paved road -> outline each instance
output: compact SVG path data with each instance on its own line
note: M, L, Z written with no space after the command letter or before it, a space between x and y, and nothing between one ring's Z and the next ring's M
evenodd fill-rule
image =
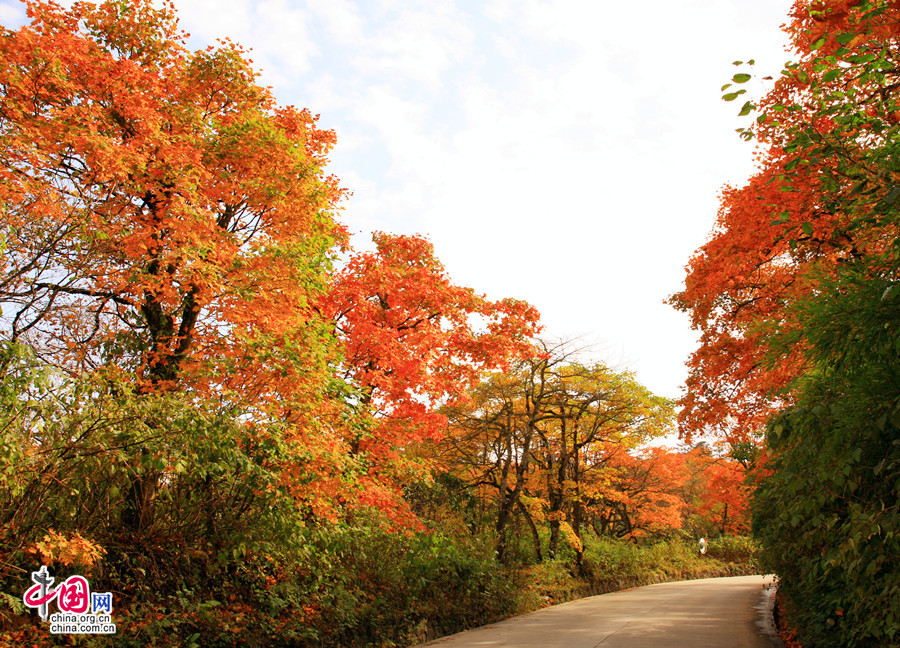
M498 623L439 639L422 646L440 648L474 648L478 647L535 648L772 648L774 644L763 631L762 617L768 581L761 576L748 576L697 580L659 584L592 597L544 609Z

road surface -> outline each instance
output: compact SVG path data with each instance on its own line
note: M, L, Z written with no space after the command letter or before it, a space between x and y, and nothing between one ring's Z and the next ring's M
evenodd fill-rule
M648 648L771 648L781 643L769 638L764 620L769 581L760 576L747 576L664 583L596 596L540 610L504 621L443 638L421 645L436 648Z

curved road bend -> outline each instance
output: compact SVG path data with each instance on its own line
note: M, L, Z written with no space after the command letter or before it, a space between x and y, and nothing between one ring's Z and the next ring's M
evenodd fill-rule
M497 623L438 639L422 646L441 648L657 648L772 648L775 644L763 631L764 586L772 582L761 575L707 579L659 584L596 596L546 608Z

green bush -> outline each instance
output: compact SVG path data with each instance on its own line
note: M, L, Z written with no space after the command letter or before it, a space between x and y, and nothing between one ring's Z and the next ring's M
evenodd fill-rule
M766 437L774 456L767 467L772 473L760 483L753 504L754 532L763 545L762 566L779 575L782 594L803 645L831 648L900 647L900 484L900 365L897 361L897 333L900 323L896 299L892 297L893 280L847 274L823 285L819 296L803 307L804 327L810 339L809 353L817 368L807 379L795 404L771 422Z
M745 536L723 536L709 541L707 551L709 557L718 559L724 562L746 564L758 568L759 543L751 537Z
M341 582L349 606L333 605L331 610L323 608L322 624L338 629L325 645L355 646L405 644L414 640L451 633L508 616L515 611L512 584L506 573L496 565L491 544L472 539L456 538L437 532L407 534L392 532L374 525L355 529L335 530L342 557L338 565L341 570L353 575L352 580Z

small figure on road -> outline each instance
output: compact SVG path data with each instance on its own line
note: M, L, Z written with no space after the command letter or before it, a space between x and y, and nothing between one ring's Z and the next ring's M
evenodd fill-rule
M699 550L701 554L705 554L707 550L707 541L705 538L701 538L699 542Z

